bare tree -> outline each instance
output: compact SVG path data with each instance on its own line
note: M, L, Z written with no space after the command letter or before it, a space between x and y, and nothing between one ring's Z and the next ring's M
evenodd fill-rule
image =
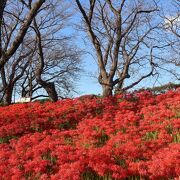
M88 34L95 50L97 58L99 70L99 82L102 86L104 96L112 95L112 92L115 86L118 85L117 89L123 89L123 84L125 79L130 78L130 72L133 68L130 67L139 67L144 65L142 64L146 64L147 69L151 69L147 73L143 75L132 84L126 88L126 89L134 86L144 79L152 75L153 75L154 67L153 59L151 53L152 53L151 49L154 45L152 43L155 39L153 34L158 27L159 23L152 20L157 15L158 9L157 5L155 1L132 1L124 0L120 1L102 0L91 0L86 3L81 3L80 0L75 0L79 10L82 14L84 25L84 29ZM148 55L142 52L144 48L149 49Z
M66 80L65 79L60 83L60 79L62 80L61 75L63 78L65 73L70 74L68 83L70 83L71 76L72 71L74 76L76 69L78 73L80 69L76 67L79 61L79 57L77 54L77 50L72 48L67 47L67 41L71 38L64 35L59 36L60 30L62 30L66 25L65 21L67 21L71 15L66 9L66 4L59 6L59 1L55 1L47 7L43 13L39 14L33 21L33 29L35 33L35 38L37 42L37 55L38 63L36 63L35 76L37 83L45 89L49 97L53 101L58 101L58 94L56 90L55 86L55 79L59 78L59 83L56 84L65 84ZM63 63L63 67L59 68ZM66 46L63 48L60 46ZM29 5L29 9L30 7L32 5ZM74 50L74 53L71 52ZM51 45L53 48L52 50Z
M1 91L3 91L3 96L2 96L4 105L8 105L11 104L12 99L12 95L14 87L17 82L23 75L25 71L29 64L30 59L31 59L33 54L31 50L28 52L24 53L24 48L22 48L21 52L18 52L18 56L13 56L12 60L7 62L1 70L1 75L0 75L2 82L2 87Z
M62 97L67 95L70 91L74 90L73 87L75 83L74 81L77 78L80 71L80 64L81 62L80 57L82 53L73 44L73 40L71 36L62 34L63 30L67 27L67 23L70 17L71 17L71 13L67 11L69 4L65 3L63 5L59 5L59 1L54 0L44 9L39 13L33 21L30 34L33 40L36 44L34 47L36 52L32 60L30 67L25 72L24 79L20 83L22 90L22 95L25 96L29 95L32 96L33 94L32 100L39 97L47 97L42 93L36 96L34 94L43 88L47 93L49 98L53 101L57 101L59 96ZM26 8L31 8L31 1L27 4L24 5L28 7Z
M28 66L28 62L31 57L30 55L32 54L32 49L27 49L27 44L23 43L25 36L30 25L33 19L37 13L44 1L38 1L34 4L32 9L30 10L28 16L24 17L25 12L27 12L27 10L21 2L17 1L12 1L14 2L8 2L6 6L6 4L4 4L4 10L2 16L3 22L2 20L0 32L1 32L1 42L0 40L1 45L0 68L0 74L2 86L0 91L2 92L2 99L4 104L8 105L11 103L13 90L14 86L19 79L23 76L25 70ZM28 41L25 43L32 43L32 41Z
M50 99L56 101L60 95L60 97L65 95L65 91L68 93L73 90L74 81L78 76L80 69L80 52L74 45L70 44L73 43L72 37L60 34L66 26L68 20L71 16L71 14L68 10L68 3L60 4L58 0L49 1L42 8L36 9L36 12L30 21L34 23L29 24L27 29L23 38L21 32L25 25L27 20L24 19L24 15L28 10L30 13L27 18L32 14L39 1L34 5L31 0L26 1L22 0L12 2L5 8L4 15L4 19L2 27L2 37L3 51L2 62L5 54L4 52L10 52L10 49L15 49L4 64L2 63L1 72L0 76L2 85L1 90L3 100L5 104L10 104L11 102L13 90L19 92L20 90L23 97L27 96L31 97L31 100L41 97L47 96L42 93L41 89L45 89ZM20 44L16 44L15 42L21 40ZM41 92L38 96L34 94L37 92ZM21 36L21 39L17 39ZM14 89L15 85L17 89ZM21 30L19 31L20 26Z
M41 75L43 80L44 81L48 83L49 82L54 82L58 96L58 98L65 98L70 96L72 92L76 92L75 87L77 79L78 79L79 73L81 71L80 67L81 61L80 55L82 54L76 49L72 48L72 45L69 47L66 41L60 41L59 40L58 45L56 45L52 42L42 49L44 49L44 67ZM50 97L42 92L44 88L37 82L36 77L36 73L38 65L38 63L36 59L38 58L38 53L37 55L33 57L33 59L32 63L26 70L24 75L22 79L18 84L19 88L17 89L22 96L23 97L32 97L31 100L35 100L37 98L47 97L46 98Z
M26 15L22 21L22 23L20 27L18 25L16 28L20 29L13 39L11 43L10 43L8 47L4 47L6 48L1 47L0 60L0 68L1 70L4 66L14 54L19 47L23 41L24 38L31 23L44 2L46 1L44 0L37 0L33 5L32 7ZM1 7L2 5L1 11L1 15L3 12L3 7L5 6L5 2L4 4L2 0L2 2ZM2 42L0 42L0 43L2 47ZM2 19L1 17L1 21L2 23ZM15 2L14 0L13 4ZM6 11L6 6L5 9ZM23 0L22 2L24 2ZM12 15L13 17L13 14Z
M166 40L170 34L164 33L162 24L163 20L160 16L161 7L154 0L150 1L133 1L123 0L119 2L106 0L98 0L83 2L76 0L78 8L82 15L84 24L83 30L87 32L93 45L96 54L99 70L99 82L103 88L103 95L111 95L114 88L117 91L124 91L134 87L135 86L145 79L150 77L157 79L165 73L169 77L174 76L177 80L179 75L174 66L172 65L178 65L179 57L178 45L179 40L176 41L176 53L171 49L172 43ZM176 54L176 61L171 59L172 53ZM174 30L177 34L178 29L177 22ZM169 67L168 61L171 61L171 65ZM107 90L110 93L106 93ZM175 49L175 44L173 46Z
M2 92L2 96L1 98L3 102L5 105L9 105L11 102L13 90L15 84L23 75L24 71L28 65L28 62L26 61L27 57L33 52L29 49L27 53L25 46L21 43L17 49L8 61L4 64L0 70L0 75L2 86L0 90ZM1 43L3 47L3 52L6 52L11 45L14 41L14 38L17 33L18 35L18 28L23 23L20 21L20 17L22 16L24 8L23 9L22 5L20 9L20 3L16 4L16 2L13 3L9 2L8 7L8 8L4 10L3 18L3 22L1 28L1 32L2 34L1 39ZM15 4L17 9L13 9L16 11L14 11L10 8L14 7Z

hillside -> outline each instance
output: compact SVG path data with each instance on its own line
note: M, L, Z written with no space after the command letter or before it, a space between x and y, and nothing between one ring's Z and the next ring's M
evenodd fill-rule
M11 105L6 107L0 107L0 180L25 180L36 180L34 179L46 180L50 179L55 180L91 180L134 179L174 179L179 180L180 174L180 88L175 91L170 91L156 96L147 91L123 95L118 95L114 97L102 98L87 96L79 98L62 100L54 103L50 102L43 103L37 102Z

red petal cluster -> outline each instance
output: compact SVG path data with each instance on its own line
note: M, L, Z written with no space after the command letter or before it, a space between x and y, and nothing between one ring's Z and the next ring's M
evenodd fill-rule
M29 180L33 179L48 180L58 180L105 179L109 180L114 179L150 179L154 180L165 179L180 179L180 89L174 91L170 91L164 94L154 95L149 92L137 92L125 95L118 95L114 97L100 98L86 96L82 98L70 99L62 100L55 103L48 102L43 104L38 102L23 104L18 104L0 108L0 179L11 180Z

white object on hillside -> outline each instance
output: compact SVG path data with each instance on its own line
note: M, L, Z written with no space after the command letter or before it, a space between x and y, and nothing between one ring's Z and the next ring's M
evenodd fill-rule
M31 98L30 97L26 98L27 97L23 97L19 99L15 102L19 103L30 102L31 100Z

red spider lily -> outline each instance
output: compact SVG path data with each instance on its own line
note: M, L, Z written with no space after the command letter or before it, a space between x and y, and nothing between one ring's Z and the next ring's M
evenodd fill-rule
M180 175L180 135L179 131L180 127L180 89L158 95L154 95L150 92L136 92L125 95L118 95L114 97L103 98L99 98L92 96L86 96L82 98L70 99L59 101L55 103L48 102L43 104L38 103L18 104L0 108L0 177L3 179L18 179L65 180L97 179L103 178L108 180L113 179L138 178L143 179L178 179Z

